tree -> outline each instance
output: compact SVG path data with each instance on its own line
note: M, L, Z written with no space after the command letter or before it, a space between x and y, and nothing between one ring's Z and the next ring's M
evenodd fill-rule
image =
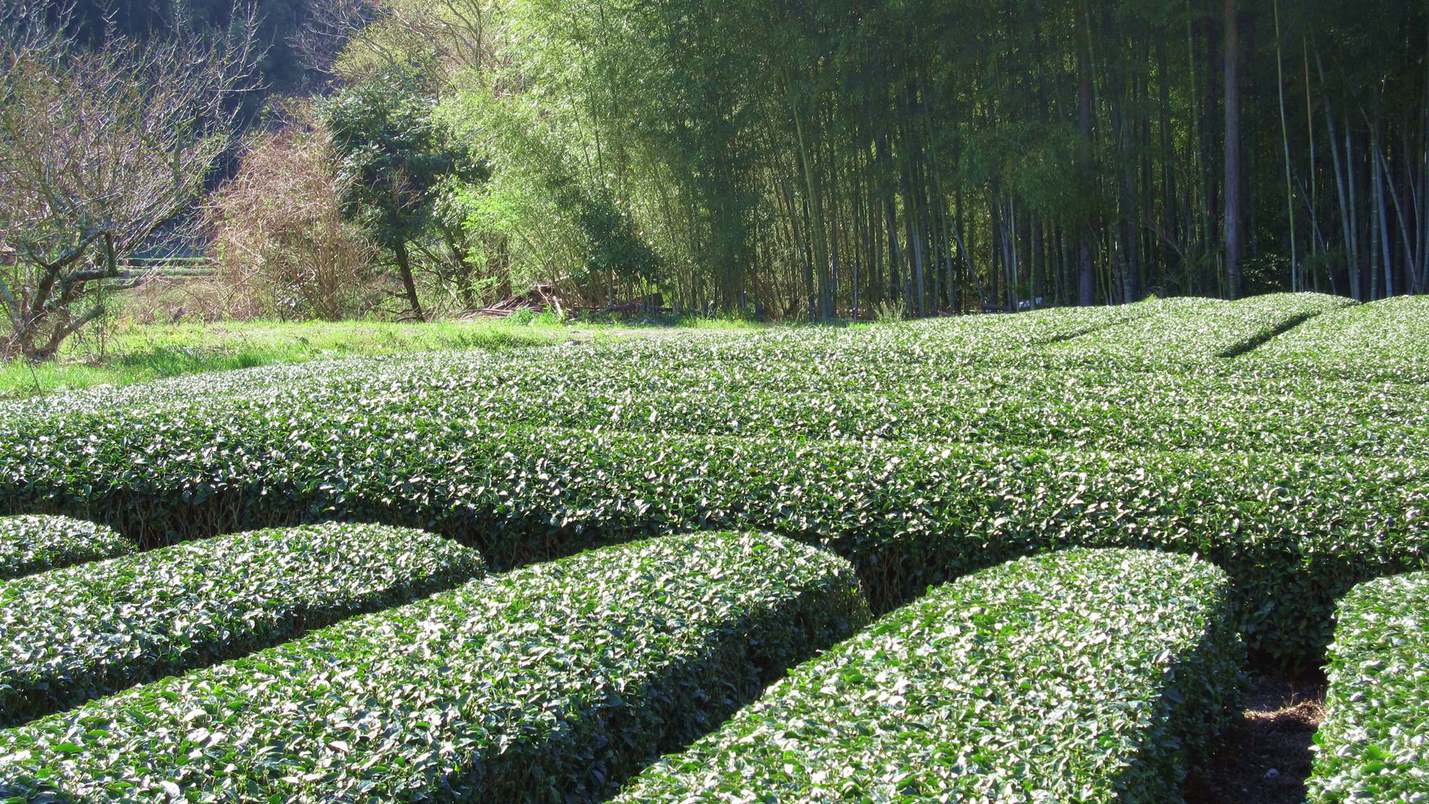
M1228 292L1232 299L1238 297L1242 291L1241 261L1244 249L1242 227L1243 213L1241 203L1241 154L1242 150L1241 127L1240 66L1240 24L1236 0L1225 0L1225 33L1224 40L1225 62L1224 76L1225 84L1225 179L1224 183L1226 271Z
M342 215L342 201L347 189L338 176L330 136L308 105L297 105L283 129L254 136L246 148L237 174L216 193L208 210L220 272L230 297L229 314L270 315L285 318L340 320L367 312L371 294L371 268L376 251L364 233Z
M1429 7L1400 0L1247 4L1236 0L904 0L900 2L708 0L442 0L370 0L381 17L356 38L349 65L438 65L426 93L443 98L464 137L494 160L501 197L485 197L469 223L499 225L513 277L578 280L591 299L660 295L682 309L755 310L782 317L864 315L879 305L913 314L1068 303L1120 303L1153 293L1233 296L1281 288L1342 292L1364 299L1429 287ZM659 256L659 271L577 270L587 263L573 200L603 203L623 218L618 228ZM560 143L557 149L528 148L514 137L492 146L486 113L510 109L537 141ZM1304 114L1290 115L1292 100L1304 98Z
M339 172L346 190L344 201L348 212L365 227L374 241L393 256L412 316L425 318L415 278L410 244L426 235L434 221L433 212L441 193L450 181L477 182L489 175L484 164L433 117L434 101L424 94L422 77L410 69L394 67L376 72L371 78L341 91L324 106L325 120L339 159Z
M292 32L300 30L312 14L323 10L315 6L317 0L251 0L241 3L222 0L73 0L72 30L87 47L99 47L110 36L117 35L138 41L166 39L178 32L205 37L221 36L251 24L255 46L254 71L259 80L244 99L249 110L256 110L258 101L269 92L290 93L301 91L313 83L313 72L301 63Z
M150 241L162 229L172 240L192 221L183 217L221 154L227 150L233 134L233 97L247 87L254 60L251 23L233 39L201 41L180 34L161 42L141 43L115 34L96 50L83 47L70 33L70 13L39 0L10 3L0 14L0 255L8 255L8 264L0 264L0 294L10 330L0 342L0 353L40 360L53 356L65 339L101 316L104 307L88 293L95 284L118 273L118 261Z

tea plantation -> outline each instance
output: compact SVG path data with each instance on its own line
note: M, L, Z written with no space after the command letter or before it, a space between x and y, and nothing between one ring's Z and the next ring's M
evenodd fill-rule
M717 338L633 340L506 352L439 353L256 369L0 404L0 796L0 800L257 801L473 800L776 801L838 800L1161 801L1181 799L1238 707L1245 670L1328 671L1328 712L1307 786L1314 800L1429 800L1429 584L1429 303L1412 298L1366 305L1302 293L1228 302L1190 299L843 329L782 329Z

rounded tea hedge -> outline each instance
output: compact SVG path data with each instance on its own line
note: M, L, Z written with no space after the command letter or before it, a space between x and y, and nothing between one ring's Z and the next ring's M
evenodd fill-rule
M1306 788L1313 801L1429 799L1423 749L1425 572L1429 572L1429 406L1421 347L1429 309L1412 302L1355 303L1311 293L1229 302L1173 298L1132 305L831 329L798 327L696 338L633 338L502 352L450 352L263 368L0 403L0 796L11 800L912 800L1179 800L1218 771L1247 685L1328 672L1327 711Z

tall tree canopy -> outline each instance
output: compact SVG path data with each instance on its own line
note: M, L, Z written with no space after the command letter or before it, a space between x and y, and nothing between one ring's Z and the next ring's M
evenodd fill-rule
M337 94L324 110L347 190L345 202L353 215L364 222L376 243L393 254L411 312L419 319L423 317L409 246L435 223L436 206L446 182L476 183L485 179L487 167L434 119L420 77L407 69L391 68Z
M593 301L659 296L684 309L743 311L809 318L1130 301L1153 293L1231 296L1279 288L1329 291L1364 299L1429 289L1429 8L1409 0L1246 2L1240 0L581 0L325 0L307 16L333 21L346 50L335 60L353 98L403 71L419 75L433 114L491 166L492 174L443 194L437 221L466 228L464 238L442 237L515 282L559 281Z
M564 171L630 215L636 231L659 256L659 271L584 277L593 293L659 291L688 307L771 310L821 319L895 303L914 315L940 310L1136 300L1150 293L1233 295L1276 288L1315 289L1368 298L1429 287L1429 177L1426 173L1429 12L1406 0L1253 4L1221 0L1035 0L1018 2L798 0L511 0L502 3L467 1L485 14L484 60L453 84L451 106L471 137L502 144L493 158L518 172L523 160L551 160L551 149L522 147L521 141L559 142ZM487 192L531 193L497 181ZM518 118L520 138L501 135Z

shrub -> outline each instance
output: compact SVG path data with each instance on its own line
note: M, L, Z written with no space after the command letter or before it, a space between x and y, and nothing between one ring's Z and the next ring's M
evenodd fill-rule
M229 315L337 320L366 312L381 297L373 295L376 249L359 228L343 219L342 199L347 187L337 174L330 134L316 121L310 109L296 109L295 119L283 130L258 136L245 152L239 173L218 192L209 218L221 271L231 294Z
M787 328L771 329L744 343L758 343L762 349L775 344L777 353L792 352L836 354L845 349L899 352L910 346L960 359L1000 360L1032 347L1045 346L1121 325L1151 313L1154 308L1148 303L1119 306L1044 308L1023 313L968 315L904 320L905 309L901 303L879 305L874 311L875 320L884 326L851 329L823 328ZM739 343L720 345L738 348Z
M890 324L901 322L908 318L905 304L901 301L885 301L878 304L874 312L874 320L879 323Z
M1429 533L1422 512L1429 509L1429 467L1412 460L1198 451L1110 453L911 443L865 443L540 429L490 425L438 391L415 412L402 409L411 397L378 384L302 406L267 403L256 397L252 408L217 416L200 404L141 413L59 416L0 440L0 505L84 515L152 544L242 529L338 518L420 527L468 541L498 568L508 568L620 539L670 530L721 527L767 530L833 548L859 566L875 606L885 610L950 575L1029 553L1069 546L1141 547L1204 555L1230 572L1244 601L1244 625L1255 649L1312 662L1329 639L1328 616L1337 597L1355 583L1389 572L1424 568Z
M1414 386L1364 383L1307 376L1278 378L1147 371L1101 366L1061 369L1019 364L993 365L942 359L943 349L922 332L934 327L902 326L882 354L852 345L830 345L826 352L802 354L761 338L728 338L739 343L622 344L606 347L551 350L529 355L445 354L266 369L230 376L195 377L142 388L102 391L0 406L0 439L21 439L52 426L51 417L148 418L165 410L202 419L262 415L269 409L364 406L409 416L435 414L541 426L682 432L754 436L773 434L819 438L956 441L1028 448L1130 450L1200 449L1416 456L1429 451L1429 399Z
M51 569L124 555L134 551L134 544L108 528L93 523L55 516L15 516L0 519L0 580L15 578Z
M1421 297L1398 297L1336 310L1312 320L1237 360L1239 370L1277 376L1313 375L1320 377L1340 377L1421 385L1429 381L1429 357L1422 345L1429 342L1429 298Z
M1355 588L1338 606L1336 635L1329 651L1328 716L1316 735L1317 755L1308 784L1312 801L1372 800L1377 801L1416 801L1429 799L1429 661L1429 572L1378 579Z
M0 795L146 799L171 795L243 800L586 799L605 795L651 760L709 730L791 664L865 625L868 615L850 566L833 556L774 537L723 534L675 537L590 553L474 582L420 602L339 624L248 658L141 687L0 734Z
M1226 707L1234 700L1242 651L1230 611L1229 584L1223 572L1194 559L1135 551L1071 551L1008 563L940 588L796 670L716 732L646 770L623 791L620 801L775 800L1179 801L1186 771L1224 724Z
M510 567L637 535L708 526L764 529L831 546L858 564L879 609L898 604L947 572L1063 546L1140 546L1208 556L1227 570L1243 594L1243 619L1256 649L1312 660L1328 640L1332 602L1355 582L1426 566L1425 509L1429 477L1419 455L1429 448L1429 404L1416 389L1305 377L1239 377L1193 359L1176 370L1150 371L1109 360L1048 370L1033 358L1083 340L1123 338L1169 301L1104 311L1057 311L980 319L681 343L630 343L511 356L449 355L268 370L0 406L0 511L47 510L99 519L150 545L234 530L344 517L433 529L473 542L499 567ZM1224 344L1327 300L1313 296L1178 304L1223 310ZM1002 358L969 358L967 343L994 344L1012 344ZM1196 320L1188 316L1171 342L1186 348Z
M1118 364L1152 370L1191 368L1244 354L1318 316L1352 305L1350 299L1310 293L1266 295L1230 302L1208 299L1184 298L1149 301L1149 313L1124 325L1082 338L1073 339L1048 352L1062 362Z
M33 718L134 684L252 652L349 615L407 601L483 574L484 565L477 553L433 535L378 526L329 524L302 528L232 535L37 575L0 586L0 723L9 724Z

